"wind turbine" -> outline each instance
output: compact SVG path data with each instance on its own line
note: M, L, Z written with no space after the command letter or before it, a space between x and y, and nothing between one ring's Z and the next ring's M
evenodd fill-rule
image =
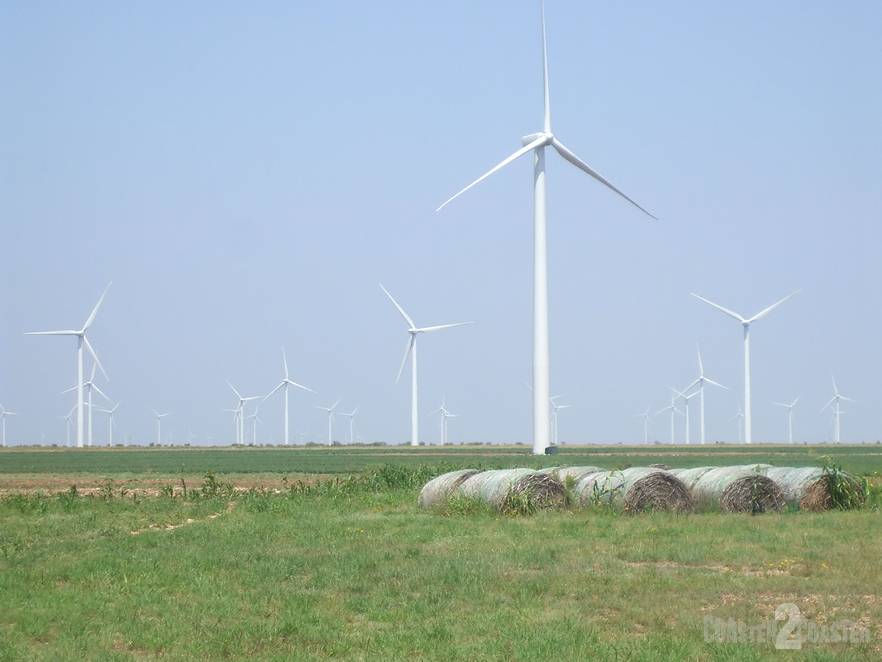
M85 397L88 410L87 433L87 447L93 446L93 390L98 392L107 402L111 402L110 398L99 388L95 382L97 364L93 363L90 379L82 385L86 392ZM74 386L62 392L63 395L77 390L79 386Z
M448 418L458 417L459 415L451 413L446 407L446 397L442 397L442 402L440 407L431 413L441 413L442 431L442 445L448 445Z
M533 187L534 250L533 317L533 453L542 455L549 444L549 419L550 377L548 301L548 273L546 226L546 188L545 155L546 147L552 147L567 161L622 197L650 217L656 218L572 152L552 133L550 108L547 48L544 7L543 1L541 10L544 107L543 127L541 131L521 138L522 147L443 203L436 211L440 211L452 201L485 179L528 153L532 152L534 168Z
M670 443L675 445L675 415L679 414L683 414L676 406L676 399L674 395L671 395L671 404L655 413L658 415L668 412L670 413Z
M171 412L161 413L154 409L153 412L156 419L157 425L157 439L156 444L157 446L161 445L161 423L162 419L172 414Z
M228 412L233 414L233 422L234 424L236 444L240 443L239 435L240 431L239 422L239 416L240 410L237 408L224 408L223 411Z
M240 392L227 380L227 384L234 393L238 400L237 405L238 414L237 415L238 420L237 441L238 444L243 445L245 436L244 432L245 404L250 401L261 399L262 396L242 396Z
M474 322L464 322L423 327L417 327L411 318L381 283L380 287L396 308L404 319L408 326L409 341L396 378L396 383L399 381L409 356L411 360L412 378L411 388L412 392L411 423L411 447L419 446L418 382L417 357L417 335L434 332L445 329L471 324Z
M710 384L728 390L725 386L705 376L703 362L699 346L697 350L699 369L699 376L685 389L688 391L697 386L700 397L700 442L703 446L706 442L705 427L705 412L704 389L705 384Z
M750 361L750 325L761 319L796 294L802 290L797 290L764 309L752 317L746 318L697 294L691 293L694 297L719 310L740 322L743 328L744 346L744 412L745 430L744 443L748 444L752 443L751 394Z
M262 420L259 418L258 411L254 410L256 411L247 417L252 420L252 442L256 447L257 443L257 424L258 422L262 423Z
M48 331L38 332L28 332L24 335L46 335L75 336L77 340L77 413L76 436L78 449L83 447L84 429L84 415L83 410L84 404L83 389L84 383L83 360L83 348L88 349L105 378L109 379L94 349L88 339L86 333L93 323L100 307L112 283L109 283L81 329L77 330Z
M281 389L284 397L284 444L289 446L289 410L288 387L293 386L312 393L316 393L311 389L303 385L296 383L289 378L289 373L285 349L282 347L284 375L283 380L268 394L263 398L266 400Z
M69 447L70 445L70 436L71 420L76 409L76 403L66 415L60 417L65 421L66 435L66 446Z
M120 403L116 403L111 409L107 409L97 408L97 410L108 415L108 446L112 448L113 444L114 415L119 406Z
M743 412L741 407L739 406L738 412L730 421L738 420L738 442L744 442L743 425L745 416Z
M316 408L320 409L327 412L328 416L328 446L333 446L333 419L336 409L340 402L339 398L334 404L329 407L325 407L316 405Z
M832 378L833 392L834 394L830 401L821 409L822 413L833 404L834 428L834 435L835 443L840 443L841 439L841 417L842 413L840 405L841 401L855 402L854 400L841 394L838 390L835 378Z
M691 444L690 415L690 400L699 394L698 390L688 394L688 388L682 392L672 387L668 387L672 392L684 402L685 422L685 440L687 445Z
M0 446L4 447L7 445L6 436L6 420L8 416L18 415L16 412L7 410L0 403L0 422L2 422L2 438L0 438Z
M340 412L340 415L344 416L349 418L349 441L350 445L355 443L354 424L355 417L358 411L359 407L357 405L352 411L348 413L344 412Z
M785 408L787 409L788 419L788 440L790 444L793 444L793 411L800 398L798 397L790 403L773 402L774 405Z
M650 412L650 407L647 407L645 411L635 416L634 418L639 418L643 420L644 444L648 444L648 421L651 415Z
M558 404L555 399L562 397L561 395L551 396L549 400L552 411L552 433L551 438L552 444L556 446L559 445L559 429L558 412L562 409L571 408L572 404Z

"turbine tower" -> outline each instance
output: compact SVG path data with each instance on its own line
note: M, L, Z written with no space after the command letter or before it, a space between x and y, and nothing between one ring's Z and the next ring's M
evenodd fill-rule
M411 405L411 447L419 446L418 382L417 355L417 335L435 332L441 330L471 324L475 322L465 322L437 325L426 327L417 327L411 318L381 283L380 287L399 312L408 326L409 341L396 378L396 384L399 380L409 357L411 358L412 377L411 382L412 400Z
M650 407L647 407L645 411L635 416L634 418L638 418L643 420L643 443L648 445L648 422L651 415L650 412Z
M120 403L116 403L111 409L107 409L97 408L97 410L108 415L108 447L113 447L113 441L114 415L119 406Z
M266 400L281 389L283 393L284 401L284 445L289 445L289 406L288 389L290 385L312 393L316 393L312 389L290 380L285 349L282 347L284 376L283 380L268 394L263 398Z
M333 420L335 413L335 411L340 402L339 398L334 404L329 407L325 407L316 405L316 408L325 411L328 415L328 446L333 446Z
M841 419L842 411L840 405L841 401L855 402L854 400L841 394L838 389L835 378L832 378L833 396L829 402L824 407L821 411L823 412L831 406L833 406L834 428L834 439L837 444L841 442Z
M699 376L685 389L688 391L697 386L700 397L700 442L702 446L706 443L705 424L705 409L704 388L705 384L710 384L728 390L727 387L705 376L703 362L699 346L697 350L699 370Z
M745 432L744 443L748 444L752 443L751 394L750 355L750 328L751 324L761 319L801 290L797 290L751 317L746 318L697 294L691 293L696 298L739 321L743 328L744 348L744 428Z
M161 423L162 419L172 414L171 412L161 413L154 409L153 412L156 419L157 425L157 437L156 444L157 446L161 445Z
M0 446L6 447L7 443L6 436L6 420L8 416L18 415L16 412L7 410L0 403L0 424L2 424L2 437L0 437Z
M112 283L109 283L102 294L83 326L78 330L47 331L39 332L29 332L24 335L46 335L75 336L77 340L77 409L76 440L78 449L84 446L84 397L83 388L84 384L83 355L84 346L89 351L105 378L109 379L94 349L88 339L86 333L93 323L100 307Z
M794 443L793 438L793 417L794 409L800 398L798 397L790 403L773 402L774 405L785 408L787 409L788 421L788 441L791 445Z
M533 314L533 454L543 454L549 445L550 382L547 239L546 234L546 186L545 157L546 147L552 147L567 161L622 197L650 217L656 218L572 152L552 133L549 92L547 46L544 6L544 1L541 8L544 114L542 131L521 138L523 146L443 203L436 211L440 211L452 201L491 175L502 169L522 156L532 152L534 169L533 184L534 253Z
M340 415L349 418L349 441L350 445L355 444L355 424L354 426L355 417L358 411L359 407L357 406L350 412L340 412Z

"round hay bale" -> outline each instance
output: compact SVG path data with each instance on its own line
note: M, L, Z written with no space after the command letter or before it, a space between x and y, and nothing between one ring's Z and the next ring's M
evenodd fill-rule
M475 469L464 469L446 473L436 477L426 483L422 489L419 496L418 501L419 506L423 508L429 508L444 505L451 493L470 477L480 472Z
M617 471L604 471L587 474L577 484L575 489L578 496L580 505L608 505L621 508L630 513L652 511L689 512L693 507L691 495L685 485L673 475L663 470L645 467L635 467Z
M739 512L756 513L781 510L785 504L783 491L772 479L744 467L716 467L702 474L694 483L691 490L694 501L701 506L717 507L724 512Z
M690 491L691 492L697 480L706 473L715 468L706 466L704 467L697 467L682 469L671 469L669 472L683 482Z
M760 472L776 482L782 489L786 502L805 510L817 512L836 508L845 509L859 508L864 504L865 496L860 482L851 476L842 472L833 472L817 467L774 467L769 466L761 468Z
M663 463L654 463L656 464L651 464L647 466L650 468L654 468L666 470L670 470L672 468L668 465Z
M537 509L560 507L564 505L566 497L563 485L551 475L524 468L517 469L492 470L479 473L468 478L460 485L457 491L465 496L477 498L499 510L504 510L512 499L522 497L528 498L531 506Z
M588 474L603 471L603 468L592 466L573 466L571 467L555 467L543 469L538 473L546 473L558 479L561 483L566 484L567 479L572 478L576 483Z

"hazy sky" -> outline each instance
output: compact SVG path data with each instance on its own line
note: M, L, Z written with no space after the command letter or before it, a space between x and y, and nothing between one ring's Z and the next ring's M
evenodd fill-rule
M409 434L409 379L393 382L407 337L402 321L376 285L381 280L420 324L475 320L479 323L421 339L422 437L436 442L441 423L429 413L447 393L452 440L528 441L531 434L530 378L532 342L532 207L530 158L520 160L436 215L437 205L519 146L520 136L541 129L541 65L537 1L449 2L81 3L7 2L0 4L0 251L0 402L22 414L8 422L11 441L64 441L62 420L74 400L59 393L75 383L74 339L24 337L23 331L79 327L108 281L115 282L90 336L113 381L100 386L120 402L117 439L153 440L152 408L173 411L163 430L174 441L232 441L228 379L248 394L267 393L281 378L280 346L286 345L293 378L316 389L320 395L292 393L292 429L323 440L326 418L313 406L342 398L343 410L360 404L359 434L367 440L405 441ZM732 440L742 388L741 331L737 323L688 296L693 290L749 315L799 287L804 291L753 328L754 438L783 438L786 414L769 402L803 396L795 417L798 437L812 441L830 438L830 418L820 414L834 373L842 392L856 399L842 420L845 441L882 438L880 283L882 279L882 2L611 3L549 0L547 8L553 128L568 146L662 219L650 220L551 153L548 157L552 388L574 406L560 414L563 442L633 442L643 435L637 412L666 406L666 385L684 386L696 376L695 343L703 348L708 375L733 388L707 392L708 436ZM281 401L262 405L262 441L281 438ZM666 417L652 421L652 438L668 439ZM106 440L102 415L96 441Z

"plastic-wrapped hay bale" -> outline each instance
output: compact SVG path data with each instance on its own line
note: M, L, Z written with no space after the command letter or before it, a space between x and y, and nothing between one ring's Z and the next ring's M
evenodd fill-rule
M441 475L434 478L425 484L420 493L418 501L419 506L423 508L427 508L444 505L451 494L466 480L480 471L474 469L465 469L449 472Z
M853 477L841 472L832 472L816 467L772 467L767 465L760 468L759 472L775 481L782 489L787 503L808 511L821 511L835 508L848 509L862 507L865 497L861 484Z
M697 467L682 469L671 469L669 472L683 482L686 487L692 492L693 487L700 477L716 467L712 467L706 466L704 467Z
M490 470L473 475L460 484L457 492L467 497L476 498L498 509L503 510L508 500L520 496L528 496L537 509L559 507L565 503L565 492L562 484L553 476L530 469L520 468L518 469Z
M572 467L552 467L539 470L539 473L546 473L558 479L561 483L566 484L567 479L572 478L576 483L588 474L604 471L602 468L593 466L574 466Z
M781 510L785 504L783 491L774 480L745 467L736 466L713 468L701 474L693 483L690 489L694 500L699 506L710 507L718 507L725 512L746 512L755 513Z
M626 512L663 511L686 512L691 511L693 504L689 491L683 483L669 472L654 468L644 467L642 468L630 468L619 471L603 471L587 474L577 484L575 490L581 505L604 504L623 508Z

